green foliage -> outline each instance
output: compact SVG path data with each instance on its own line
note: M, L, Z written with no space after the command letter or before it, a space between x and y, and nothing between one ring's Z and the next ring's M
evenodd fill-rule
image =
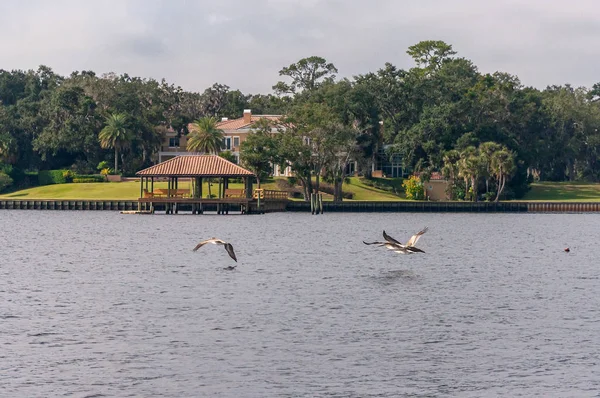
M77 176L72 179L73 184L74 183L89 183L102 182L106 182L105 177L101 176L87 176L81 175L83 176Z
M227 150L219 153L219 156L233 163L236 163L237 165L237 158L231 151Z
M424 186L419 178L413 175L409 179L405 179L403 183L403 187L405 191L406 198L410 200L425 200L424 190Z
M191 152L196 152L217 154L223 146L223 131L217 127L218 120L213 117L205 117L195 121L192 125L191 130L188 136L187 146L187 150Z
M64 170L62 174L63 177L65 182L68 183L72 182L74 177L74 173L70 170Z
M66 183L65 173L69 170L43 170L38 172L38 179L39 185L62 184Z
M0 192L1 192L12 185L13 184L13 180L10 176L3 172L0 172Z
M110 168L110 166L108 162L104 160L100 162L99 162L96 168L96 169L100 171L104 169Z

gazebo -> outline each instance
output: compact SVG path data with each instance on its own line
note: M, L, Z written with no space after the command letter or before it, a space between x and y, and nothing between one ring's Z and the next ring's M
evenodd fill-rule
M181 155L137 172L136 175L140 177L140 196L139 203L150 203L151 211L153 211L153 203L164 203L166 212L172 214L177 212L177 205L183 203L192 204L192 213L203 213L202 203L216 203L218 214L228 210L228 204L234 203L242 205L253 199L252 185L255 174L217 155ZM218 188L215 197L203 198L202 186L204 179L219 179ZM230 178L242 178L244 189L228 190ZM167 182L167 189L154 189L154 182L159 179ZM179 189L180 180L188 180L190 184L189 189Z

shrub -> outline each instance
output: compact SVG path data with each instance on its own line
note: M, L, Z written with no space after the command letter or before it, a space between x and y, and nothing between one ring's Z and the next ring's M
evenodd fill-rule
M74 173L70 170L64 170L62 174L63 177L66 183L71 183L74 177Z
M403 185L405 190L406 198L410 200L424 200L425 196L424 195L424 188L422 183L419 177L412 176L408 179L404 180Z
M109 163L106 161L101 161L97 166L97 170L102 170L110 167Z
M1 192L6 188L10 187L12 185L13 181L13 179L7 174L3 172L0 172L0 192Z
M78 177L73 178L72 182L75 183L93 183L104 182L106 181L104 177L100 176L76 176Z
M63 173L67 170L42 170L44 171L39 171L38 175L38 179L39 185L45 185L58 184L67 183Z

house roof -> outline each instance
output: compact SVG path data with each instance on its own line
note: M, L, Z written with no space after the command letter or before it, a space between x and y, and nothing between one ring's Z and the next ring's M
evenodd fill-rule
M221 121L217 123L216 127L225 131L244 129L247 129L251 127L251 125L261 119L267 119L271 121L279 121L282 117L282 115L252 115L249 123L245 121L244 117L230 120ZM190 132L194 130L194 123L188 124L188 129Z
M253 173L223 158L216 155L181 155L155 165L137 172L136 175L146 177L150 176L155 177L218 177L225 176L229 177L254 176Z
M436 181L440 180L444 181L445 179L441 172L435 171L433 172L432 172L429 180L432 181ZM420 177L421 175L421 173L414 173L415 176Z
M244 118L233 119L219 122L217 125L218 128L224 130L236 130L241 129L248 128L254 123L261 119L266 119L272 121L277 121L281 119L282 115L251 115L251 122L246 122Z

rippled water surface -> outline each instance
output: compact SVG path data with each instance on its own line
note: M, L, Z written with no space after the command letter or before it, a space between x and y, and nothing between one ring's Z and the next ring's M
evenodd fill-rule
M8 397L285 397L510 396L596 397L600 388L600 278L599 215L463 214L274 214L247 216L123 215L113 212L0 211L0 395ZM426 224L430 229L418 243L426 254L406 256L363 244L362 240L380 239L382 230L403 241ZM222 247L210 246L191 252L198 240L214 236L233 242L239 262L236 271L222 270L233 262Z

